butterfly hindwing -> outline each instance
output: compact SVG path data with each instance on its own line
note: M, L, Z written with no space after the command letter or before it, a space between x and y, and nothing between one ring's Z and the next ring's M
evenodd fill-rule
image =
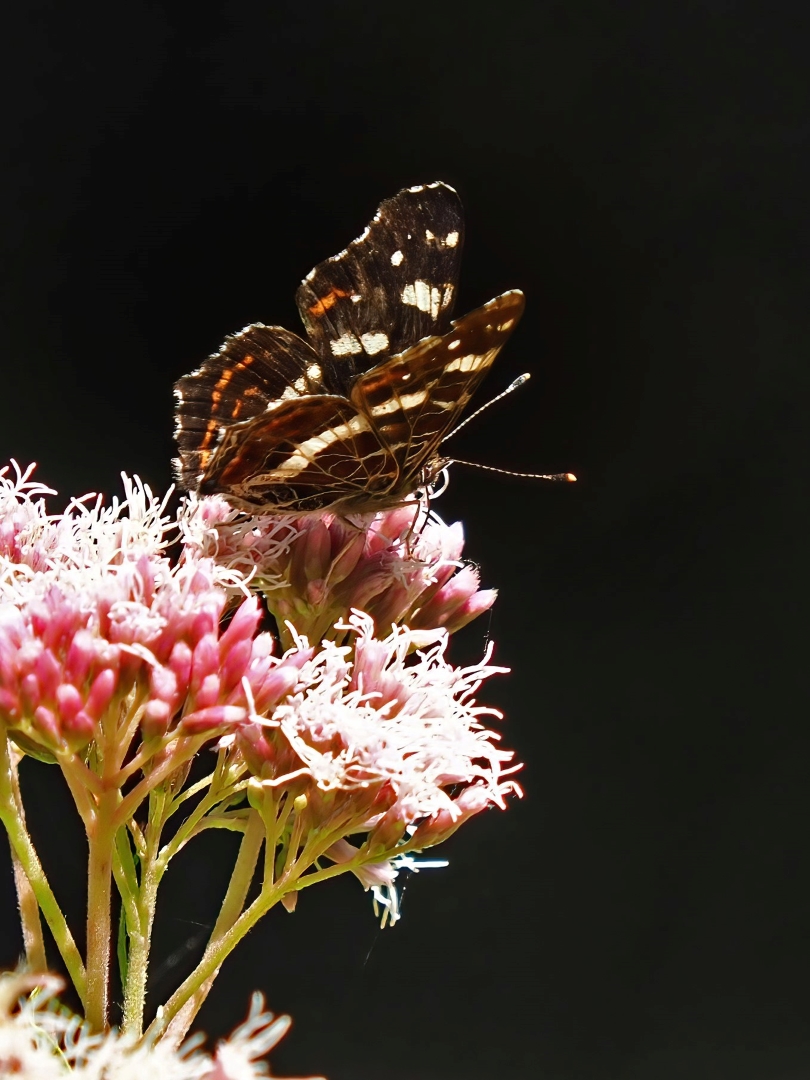
M178 480L183 487L194 489L206 471L224 429L261 414L275 401L335 390L319 358L308 343L283 328L253 324L236 334L228 337L219 352L208 358L198 370L180 379L174 388L177 404L175 433L181 455L177 470Z
M390 481L390 460L367 417L362 415L343 397L322 394L283 402L253 419L227 429L217 450L209 474L200 486L201 493L227 492L232 501L248 509L262 508L312 510L344 502L348 504L373 498L373 492L386 488Z

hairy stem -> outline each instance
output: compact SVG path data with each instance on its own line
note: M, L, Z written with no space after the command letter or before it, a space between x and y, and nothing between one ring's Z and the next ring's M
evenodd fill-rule
M32 972L47 972L47 959L39 907L33 889L17 856L12 847L13 873L17 895L27 967ZM19 782L18 768L21 755L10 748L10 777L16 811L22 826L27 831L25 815Z
M15 784L8 742L4 734L0 739L0 819L7 832L12 851L29 884L41 912L49 928L82 1004L86 1002L86 972L76 944L47 879L22 817L18 811L15 795Z
M265 836L264 824L258 812L253 811L249 817L226 895L206 949L206 954L234 924L242 912ZM181 1042L208 995L219 971L218 966L192 994L167 1027L164 1037L176 1045Z
M280 886L264 892L244 911L230 928L212 945L208 947L200 963L172 996L147 1030L146 1034L161 1037L168 1026L181 1009L203 985L209 977L215 976L225 959L242 939L283 895L284 889Z
M334 834L325 837L321 836L304 846L299 857L273 885L265 881L260 894L256 899L216 941L209 944L199 964L175 992L147 1030L147 1036L162 1038L174 1019L208 979L215 976L224 961L237 945L270 909L287 893L294 889L298 878L338 837ZM363 858L356 858L332 868L337 874L353 869Z
M88 891L87 914L87 999L85 1003L86 1020L97 1031L104 1031L108 1025L111 940L111 893L113 854L116 829L114 823L115 810L120 799L118 788L113 788L100 797L93 820L88 831Z
M137 911L136 925L129 929L130 950L128 967L124 990L124 1011L122 1029L122 1034L141 1037L146 993L146 982L158 887L165 868L161 866L158 856L161 832L166 819L166 805L168 798L165 792L153 793L145 839L146 847L141 863L140 882L135 906Z

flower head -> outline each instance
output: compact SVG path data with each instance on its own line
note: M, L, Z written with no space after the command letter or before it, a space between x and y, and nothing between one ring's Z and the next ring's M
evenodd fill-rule
M167 732L182 714L188 727L198 731L248 718L251 701L273 705L277 674L270 682L272 638L256 634L261 615L256 598L242 599L225 629L220 623L230 596L223 585L233 585L240 575L190 551L176 566L166 557L168 522L162 506L138 480L126 481L127 499L107 507L74 501L63 515L47 516L38 489L28 482L29 470L13 483L0 475L0 711L0 719L28 751L78 750L93 739L106 715L127 713L127 723L140 728L147 739Z
M511 777L513 752L498 748L499 735L483 725L483 716L499 716L495 710L475 703L474 694L486 678L505 669L490 665L491 648L479 664L459 669L446 661L447 631L425 633L398 627L387 638L376 639L372 617L355 611L343 628L354 637L353 647L327 642L301 666L300 687L281 701L266 720L240 725L236 738L252 770L267 787L303 797L301 807L308 829L323 830L325 822L341 821L341 837L365 832L370 850L390 852L414 824L442 816L443 828L420 836L420 847L434 843L475 805L475 813L491 803L503 807L505 794L521 791Z
M190 502L181 523L188 548L215 559L220 564L252 575L251 585L261 591L275 618L285 647L295 640L287 624L311 641L342 636L337 626L356 608L371 616L378 631L387 634L393 625L406 624L413 629L435 629L441 627L453 632L489 608L495 600L495 590L480 590L477 570L462 564L463 530L460 524L448 526L417 502L376 514L361 516L351 522L333 514L286 517L272 515L249 517L232 510L224 500L216 496Z

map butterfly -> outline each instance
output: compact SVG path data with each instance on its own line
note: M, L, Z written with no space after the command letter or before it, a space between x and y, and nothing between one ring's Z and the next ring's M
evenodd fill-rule
M448 461L438 451L522 315L525 300L521 291L509 291L452 323L451 316L459 275L464 226L460 199L453 188L438 182L406 189L382 203L364 233L339 254L317 265L301 284L295 296L308 341L280 327L255 323L227 339L218 353L176 383L178 459L175 472L180 487L206 494L221 493L232 505L248 511L298 513L323 509L343 514L374 511L400 504L413 492L434 482Z

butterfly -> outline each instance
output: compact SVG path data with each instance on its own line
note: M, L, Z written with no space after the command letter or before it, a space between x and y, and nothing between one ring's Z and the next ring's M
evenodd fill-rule
M222 495L234 506L253 513L327 511L343 514L371 512L399 505L416 491L433 485L447 463L439 450L521 317L525 299L520 291L508 291L454 322L451 318L460 269L464 224L460 199L453 187L437 182L402 190L382 203L363 233L343 251L317 265L302 282L295 297L308 339L280 327L256 323L227 338L218 352L176 383L176 480L183 489Z

